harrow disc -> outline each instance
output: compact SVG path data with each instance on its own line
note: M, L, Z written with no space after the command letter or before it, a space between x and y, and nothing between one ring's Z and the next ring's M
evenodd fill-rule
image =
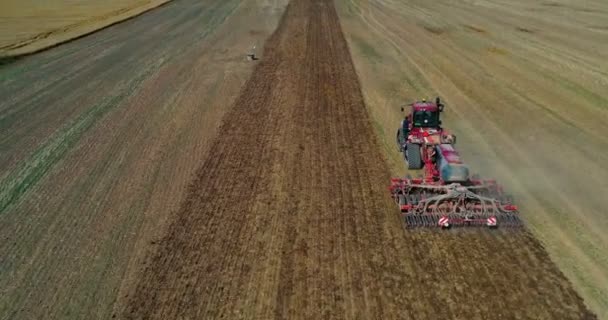
M509 213L510 214L504 214L497 216L498 222L499 227L510 228L520 228L524 226L523 222L517 214L513 214Z
M438 223L440 216L434 215L427 215L409 214L405 216L406 228L410 229L413 228L426 228L439 227L439 223Z
M470 227L509 228L520 228L524 225L517 212L517 206L513 205L511 197L503 193L502 188L492 180L481 180L472 185L463 185L456 183L448 185L407 178L405 179L392 179L390 189L394 200L400 208L405 220L406 228L419 228Z
M475 227L498 228L520 228L524 226L522 220L515 214L501 214L496 216L496 225L488 225L488 219L491 216L470 216L466 218L457 214L444 215L424 214L405 214L404 217L406 228L410 229L417 228L442 228L443 226L439 223L442 218L446 216L450 228L455 227Z

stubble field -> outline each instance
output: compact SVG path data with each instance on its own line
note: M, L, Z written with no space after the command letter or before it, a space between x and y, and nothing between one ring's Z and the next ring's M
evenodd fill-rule
M0 319L108 319L118 299L149 244L149 239L162 231L165 219L177 208L195 171L206 156L221 120L254 66L244 58L252 43L261 44L275 28L287 2L260 0L252 1L218 0L202 1L178 0L144 15L78 40L0 67L0 226Z
M82 1L68 0L52 1L30 0L4 0L0 5L0 58L34 52L80 36L134 16L163 4L170 0L129 0L125 1L115 0L98 1L88 0Z
M608 152L608 76L608 4L602 1L513 1L491 0L463 1L351 1L337 1L340 16L353 56L368 108L394 174L405 173L403 163L394 145L395 130L402 116L398 108L410 100L441 95L447 103L444 125L458 135L458 149L471 168L483 176L496 178L514 195L527 223L590 306L603 318L608 317L608 240L604 231L608 226L605 214L608 203L604 194L608 187Z

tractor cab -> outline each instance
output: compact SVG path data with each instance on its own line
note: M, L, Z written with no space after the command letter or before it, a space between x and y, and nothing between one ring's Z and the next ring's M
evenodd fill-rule
M436 106L434 105L416 103L413 105L412 120L412 127L419 128L439 128L440 122L440 113Z
M443 110L444 106L438 96L435 102L427 102L424 98L422 101L418 101L411 104L411 110L402 122L402 126L401 130L406 134L410 132L412 128L429 129L434 129L441 130L441 125L440 114ZM402 106L401 111L405 111Z
M412 110L410 116L410 120L412 127L417 128L433 128L440 129L441 122L440 119L440 113L443 111L444 107L439 97L437 97L435 102L427 102L424 98L422 101L418 101L411 104Z
M400 152L405 151L408 143L412 143L419 144L424 143L430 145L436 145L442 143L455 143L455 137L444 130L441 126L440 115L443 111L445 107L438 96L434 102L427 102L425 98L421 101L417 101L408 105L408 112L402 121L397 131L397 135L396 139ZM405 107L401 107L401 112L406 112Z

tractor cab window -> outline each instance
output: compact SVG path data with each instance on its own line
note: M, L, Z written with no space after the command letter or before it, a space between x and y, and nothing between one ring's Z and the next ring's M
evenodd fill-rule
M413 127L439 127L439 111L415 111L413 115Z

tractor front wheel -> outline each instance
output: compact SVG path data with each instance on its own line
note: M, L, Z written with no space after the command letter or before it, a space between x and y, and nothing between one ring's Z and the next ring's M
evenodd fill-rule
M401 131L399 128L397 131L396 137L396 141L398 148L399 152L403 152L402 136Z

